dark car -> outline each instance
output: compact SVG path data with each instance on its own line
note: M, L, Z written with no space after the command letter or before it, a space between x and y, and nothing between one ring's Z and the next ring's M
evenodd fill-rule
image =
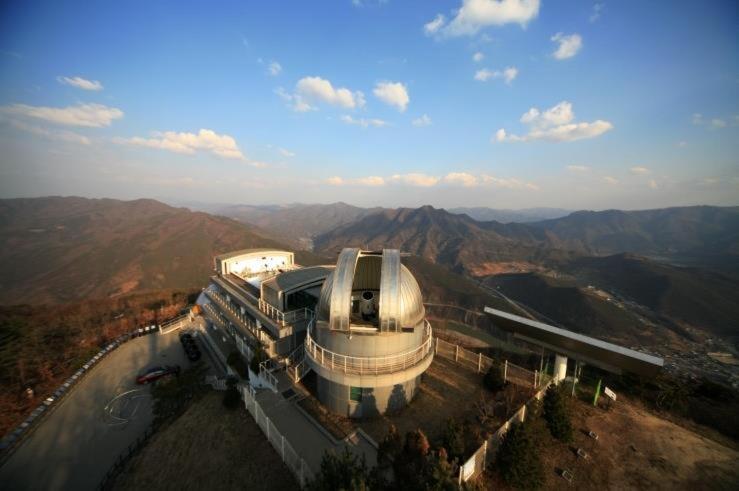
M139 384L147 384L169 375L179 375L180 371L180 367L176 365L174 366L161 366L149 368L137 376L136 381Z

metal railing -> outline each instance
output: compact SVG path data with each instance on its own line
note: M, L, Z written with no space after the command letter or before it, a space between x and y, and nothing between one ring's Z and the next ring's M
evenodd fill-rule
M350 356L330 351L316 343L312 338L310 329L307 333L304 345L305 353L316 363L329 369L354 374L382 374L396 372L415 365L428 356L433 349L433 341L432 330L429 322L425 320L425 341L420 346L409 351L397 354L374 357L362 357Z
M312 319L314 314L312 310L308 308L301 308L286 312L280 310L262 299L259 299L258 305L260 310L271 319L277 322L280 328L283 328L304 320L308 320Z
M264 331L257 327L256 323L250 319L244 314L242 314L239 308L232 303L222 294L215 291L205 290L206 296L228 312L236 320L238 325L246 330L257 340L261 342L266 346L268 351L271 351L271 347L274 342Z

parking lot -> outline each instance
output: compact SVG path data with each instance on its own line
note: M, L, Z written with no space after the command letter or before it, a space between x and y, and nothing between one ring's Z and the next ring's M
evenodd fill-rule
M149 387L136 384L136 375L145 368L158 365L179 365L184 369L190 365L176 332L165 335L155 334L134 339L120 346L88 373L84 378L38 426L0 468L0 481L4 489L94 489L119 455L143 433L152 420L151 400Z

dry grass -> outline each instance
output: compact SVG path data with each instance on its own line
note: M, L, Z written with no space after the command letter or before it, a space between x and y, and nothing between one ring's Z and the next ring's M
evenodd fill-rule
M182 416L155 434L149 442L128 464L114 484L115 490L155 490L170 489L174 490L231 489L267 490L298 489L298 485L292 475L249 414L242 408L227 411L222 404L222 393L209 392L190 406Z
M694 489L731 490L739 489L739 452L667 420L659 418L639 405L620 397L618 402L609 410L600 409L579 401L573 401L573 425L575 432L573 444L564 444L553 439L547 434L541 454L545 473L544 489L557 489L569 487L558 474L558 469L568 469L575 475L572 488L588 490L619 489L639 489L690 490ZM502 483L495 472L485 473L486 489L510 489ZM574 453L578 447L587 451L591 457L579 460ZM597 442L585 434L588 429L599 433Z
M505 411L505 403L501 393L493 395L482 386L483 376L439 356L436 356L430 367L424 374L418 392L409 405L398 413L359 421L358 425L378 442L384 438L390 425L395 425L401 435L419 428L434 442L440 440L447 421L452 418L460 422L469 421L478 426L482 426L478 419L478 410L476 405L484 397L488 402L497 401L496 417L486 422L482 430L491 432L498 428L504 419ZM529 397L530 391L509 386L516 398L510 405L514 412Z

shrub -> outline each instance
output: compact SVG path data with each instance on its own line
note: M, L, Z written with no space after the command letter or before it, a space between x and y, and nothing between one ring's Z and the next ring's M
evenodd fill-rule
M394 425L390 425L388 432L382 441L378 444L378 452L377 459L380 466L385 467L394 461L401 452L403 448L402 438Z
M501 390L505 387L506 383L503 377L502 371L500 365L496 363L494 363L485 374L483 381L484 386L489 390L493 392L496 392Z
M466 449L465 432L463 426L450 417L447 421L442 438L442 445L447 452L450 458L456 459L460 462L465 458L464 454Z
M249 376L246 362L241 354L237 351L231 351L227 358L227 364L232 368L244 379L248 380Z
M307 487L310 490L321 491L333 491L337 490L354 491L362 491L368 488L369 475L364 458L360 459L347 448L344 448L344 451L338 455L333 452L328 452L324 453L321 463L320 470L313 481L309 483Z
M258 346L254 351L254 353L249 365L249 367L255 374L259 374L259 367L260 363L261 363L267 359L267 354L261 346Z
M543 404L543 414L550 432L554 438L558 439L564 442L568 442L572 440L572 430L570 410L567 400L563 395L561 389L557 386L551 386L546 392Z
M502 477L509 486L521 489L537 489L543 484L544 476L542 464L539 455L539 449L536 443L537 439L533 432L533 427L527 422L513 424L504 436L496 457L496 464Z
M222 401L225 408L231 409L235 409L239 407L241 402L241 398L239 392L235 386L229 386L225 392Z

